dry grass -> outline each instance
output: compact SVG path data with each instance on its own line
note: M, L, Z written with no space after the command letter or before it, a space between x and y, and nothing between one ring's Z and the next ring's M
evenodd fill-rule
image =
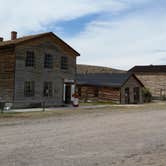
M37 111L29 112L5 112L0 114L0 120L13 119L37 119L50 117L59 116L67 116L79 114L88 113L98 112L102 110L102 112L117 111L129 111L138 110L136 111L147 110L166 110L166 102L163 102L159 103L154 103L139 105L113 105L108 103L104 105L103 103L102 107L94 107L96 106L94 105L99 106L98 104L86 105L89 107L79 108L73 108L58 110L54 110L42 112Z

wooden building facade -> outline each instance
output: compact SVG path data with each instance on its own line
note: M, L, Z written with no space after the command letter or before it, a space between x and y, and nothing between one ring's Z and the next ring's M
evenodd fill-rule
M166 100L166 65L151 65L147 66L136 66L130 69L128 72L131 73L135 74L144 85L151 93L153 98L154 99L161 100L159 99L164 100L162 99Z
M45 102L47 106L52 106L61 105L65 102L66 103L71 103L71 97L74 92L74 86L76 70L76 59L79 53L72 48L66 43L54 34L51 32L47 33L28 36L17 38L17 32L11 32L11 40L5 41L0 37L0 102L7 102L12 103L16 107L26 107L33 106L39 103Z
M77 75L77 88L80 98L81 102L100 102L98 101L107 102L112 102L124 104L136 104L143 103L142 90L144 86L137 78L135 75L125 74L127 73L117 74L110 74L104 73L96 74L98 73L94 74L81 74Z

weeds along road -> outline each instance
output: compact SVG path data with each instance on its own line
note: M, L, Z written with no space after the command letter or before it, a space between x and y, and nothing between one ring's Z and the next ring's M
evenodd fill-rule
M120 109L115 111L110 111L110 108L99 109L84 113L73 114L68 116L48 117L40 119L22 120L19 119L10 121L10 119L6 122L0 121L0 165L3 166L123 166L166 166L166 112L162 107L161 111L157 106L155 110L147 109L133 108L129 110L121 111Z

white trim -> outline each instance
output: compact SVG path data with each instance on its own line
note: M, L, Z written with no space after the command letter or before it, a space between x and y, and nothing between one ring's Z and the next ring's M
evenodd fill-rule
M65 97L66 89L66 84L64 84L63 93L63 101L65 101Z

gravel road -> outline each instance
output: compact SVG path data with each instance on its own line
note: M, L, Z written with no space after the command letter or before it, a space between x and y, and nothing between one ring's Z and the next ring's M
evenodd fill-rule
M0 166L166 166L166 111L162 110L142 110L134 108L130 111L124 110L110 111L110 108L105 108L105 111L100 108L97 111L95 110L88 113L73 114L68 116L54 117L50 117L42 119L24 120L18 120L4 124L4 122L0 122Z

